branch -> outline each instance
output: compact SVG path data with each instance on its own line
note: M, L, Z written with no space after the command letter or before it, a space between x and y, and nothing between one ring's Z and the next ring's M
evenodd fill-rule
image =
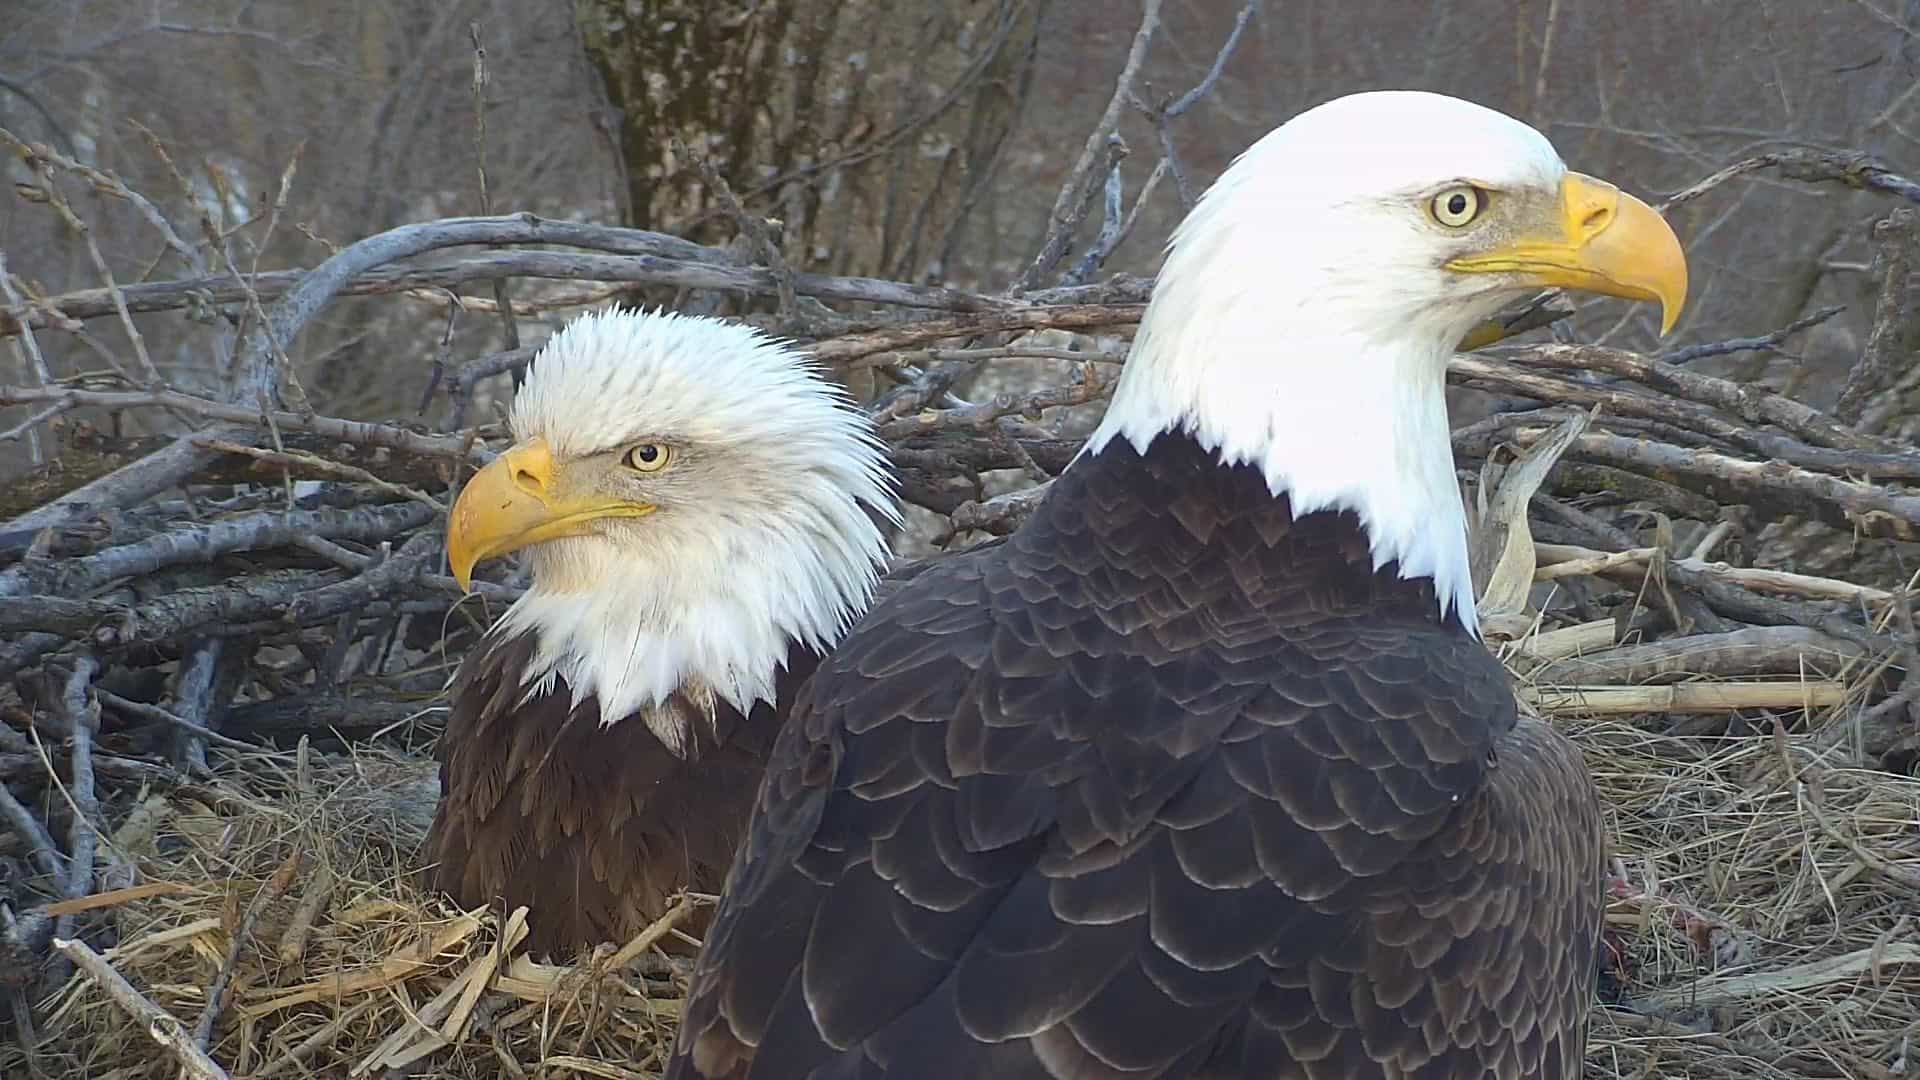
M30 856L61 894L65 895L66 865L51 835L26 806L18 801L8 789L0 785L0 821L4 821L26 845Z
M1800 626L1744 627L1724 633L1694 635L1645 644L1615 647L1595 654L1558 660L1539 668L1529 676L1536 682L1627 685L1712 678L1750 678L1771 675L1803 676L1810 668L1838 668L1842 662L1859 659L1867 655L1858 645Z
M1501 347L1494 354L1524 365L1580 371L1596 371L1622 376L1657 390L1728 411L1751 422L1777 425L1813 445L1888 453L1901 449L1897 444L1855 431L1829 418L1816 409L1758 385L1743 384L1675 366L1670 363L1626 351L1595 345L1542 344Z
M1889 170L1867 154L1853 151L1839 152L1795 148L1753 156L1724 167L1655 204L1656 209L1664 212L1697 198L1736 177L1763 170L1776 170L1787 179L1810 183L1836 182L1851 188L1888 194L1920 204L1920 184Z
M81 941L56 938L52 944L94 982L116 1004L133 1017L143 1023L150 1037L173 1054L186 1076L196 1080L228 1080L228 1074L199 1047L181 1022L138 991L103 958Z
M341 441L388 448L421 455L463 460L470 452L463 437L425 435L390 425L289 412L265 413L239 405L224 404L176 391L94 391L0 385L0 407L69 399L73 404L115 410L145 407L167 408L212 419L244 423L262 419L286 430L307 431ZM180 441L210 457L218 452L231 452L232 440L215 431L184 435ZM22 518L13 523L14 528L35 527ZM194 468L205 464L205 459L199 459Z
M344 510L265 511L208 524L175 529L141 542L111 548L96 555L66 561L46 568L25 564L0 572L0 596L19 596L31 591L60 595L89 592L115 579L144 575L174 564L208 561L223 554L291 545L304 536L374 542L433 521L433 511L414 502Z
M99 662L85 652L75 659L74 667L63 682L58 704L69 730L72 813L68 836L69 864L65 882L65 900L79 900L92 892L97 830L103 826L96 790L92 745L98 726L98 707L87 700L92 681L99 670ZM72 936L75 915L62 913L55 921L54 934L63 938Z
M1086 329L1137 324L1145 308L1140 304L1093 304L1035 307L918 322L822 340L807 349L817 360L839 362L926 345L934 341L1009 331L1047 328L1062 329Z
M728 252L638 230L549 222L526 214L505 218L446 219L406 226L361 242L381 244L346 268L329 261L314 269L270 271L244 279L231 275L215 275L126 286L120 290L130 311L148 312L245 301L249 286L262 301L279 297L304 309L315 302L310 294L294 297L295 290L323 270L339 283L319 304L337 295L373 295L461 285L515 276L716 289L777 296L781 284L773 270L738 265ZM961 290L868 278L795 272L791 281L796 294L818 298L950 311L989 311L1012 307L1012 301ZM45 308L73 320L114 314L114 297L108 289L90 289L61 294L36 305L14 302L0 314L0 337L54 325ZM426 250L483 243L515 244L552 243L612 251L597 255L542 250L490 250L400 267L383 265L404 255L385 256L377 266L364 264L391 251Z
M1141 19L1111 97L1101 117L1087 137L1081 153L1058 192L1049 217L1049 229L1035 257L1009 290L1009 296L1029 290L1063 258L1091 204L1093 167L1117 129L1120 115L1159 24L1161 0L1143 0Z
M1745 503L1815 517L1843 530L1858 529L1862 534L1909 540L1920 539L1920 495L1905 494L1887 487L1842 479L1776 462L1751 462L1704 450L1688 449L1591 430L1578 437L1569 453L1612 464L1697 490L1722 503ZM1546 434L1543 428L1515 432L1516 441L1526 446Z

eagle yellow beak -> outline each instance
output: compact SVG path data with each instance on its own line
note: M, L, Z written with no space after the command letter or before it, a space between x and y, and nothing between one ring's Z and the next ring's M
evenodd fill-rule
M446 545L451 572L463 591L470 591L472 570L479 562L549 540L588 534L594 521L614 517L642 517L655 511L653 505L615 499L591 493L568 494L568 479L545 440L537 438L511 448L481 470L466 484L450 511Z
M1530 284L1571 289L1636 300L1658 301L1662 307L1662 335L1671 329L1684 307L1688 284L1687 262L1677 237L1663 218L1646 203L1602 180L1569 171L1561 184L1559 221L1492 250L1449 260L1448 268L1465 272L1498 272L1518 274Z

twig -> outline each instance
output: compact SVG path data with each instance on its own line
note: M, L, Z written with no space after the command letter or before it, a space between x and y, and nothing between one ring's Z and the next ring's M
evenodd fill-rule
M474 148L481 215L488 216L494 214L487 168L486 88L491 81L486 62L486 51L482 42L479 21L469 23L469 32L473 53L472 93L475 115ZM510 299L508 278L497 277L492 280L492 294L501 322L505 349L518 349L522 342L513 304ZM519 386L520 374L516 371L515 386Z
M1779 709L1824 708L1845 703L1849 690L1845 682L1808 680L1756 682L1710 681L1661 686L1524 685L1516 688L1521 701L1549 715L1633 715L1645 713L1709 713L1771 708Z
M413 502L346 510L263 511L213 523L174 529L143 541L108 549L98 554L43 567L22 564L0 573L0 596L17 596L35 590L59 595L76 592L83 594L116 579L147 574L173 564L205 561L222 554L290 545L303 534L371 543L416 528L433 519L433 512ZM48 586L34 590L35 579L46 577Z
M1593 345L1541 344L1503 346L1495 354L1520 364L1584 372L1597 371L1620 376L1678 397L1726 410L1753 423L1778 425L1811 445L1884 453L1903 449L1897 445L1847 428L1814 408L1757 385L1737 383L1622 350Z
M1753 677L1767 675L1799 675L1810 666L1837 668L1844 662L1865 657L1860 646L1802 626L1747 627L1723 633L1692 635L1638 645L1621 646L1585 656L1565 658L1542 666L1529 676L1533 680L1555 683L1635 685L1655 681Z
M27 846L28 852L41 871L51 879L57 891L64 895L67 874L65 862L51 835L33 814L5 786L0 786L0 816Z
M1081 153L1058 192L1049 217L1049 229L1035 257L1007 292L1011 295L1029 290L1061 260L1089 209L1093 187L1092 174L1095 163L1109 145L1109 138L1117 129L1120 116L1159 24L1161 0L1143 0L1141 19L1111 97L1101 117L1089 134Z
M1850 481L1777 462L1751 462L1703 450L1689 450L1599 431L1588 431L1577 438L1571 453L1692 487L1723 503L1752 503L1819 518L1841 529L1859 529L1863 534L1910 540L1920 539L1920 495L1907 494L1885 486ZM1517 440L1524 445L1544 433L1519 433Z
M1247 0L1236 17L1235 24L1200 83L1177 99L1166 100L1158 107L1150 107L1136 96L1131 97L1133 105L1146 116L1153 125L1162 154L1162 161L1172 172L1182 205L1189 208L1195 205L1196 197L1185 169L1181 166L1171 133L1171 121L1180 117L1212 92L1241 39L1246 27L1259 8L1260 0Z
M1093 304L1036 307L909 323L895 327L821 340L807 349L817 360L839 362L925 345L934 341L1009 331L1047 328L1082 329L1138 324L1145 305L1131 304Z
M1149 175L1131 207L1122 218L1115 214L1120 185L1118 169L1109 174L1109 213L1096 240L1071 275L1063 280L1063 284L1076 284L1085 280L1104 264L1131 233L1140 215L1169 171L1172 159L1162 156Z
M98 707L88 702L88 693L100 664L90 653L82 653L65 679L59 700L60 708L69 727L71 780L68 786L73 805L68 837L69 865L65 883L65 899L78 900L92 891L97 829L101 826L100 808L96 792L92 745L98 722ZM72 937L75 915L62 913L55 921L55 936Z
M264 462L300 466L310 470L370 485L383 492L415 501L438 513L445 513L445 505L419 489L387 481L364 469L295 450L268 450L219 439L209 438L198 441L200 446L226 453L248 456Z
M1009 535L1036 510L1050 488L1049 483L1017 490L993 497L983 502L965 502L950 514L950 530L935 538L935 543L943 545L964 530L976 530L995 535Z
M1806 787L1806 797L1799 801L1822 831L1830 838L1844 846L1852 855L1884 879L1912 895L1920 898L1920 873L1895 864L1867 848L1858 838L1842 832L1823 812L1824 790L1820 783L1822 770L1815 768L1801 771L1796 779Z
M284 931L276 953L278 960L283 964L297 964L304 953L314 922L325 908L333 893L335 885L334 874L328 866L321 864L307 882L301 898Z
M206 265L199 252L186 242L153 202L127 184L112 171L83 163L68 155L51 150L43 144L30 143L0 127L0 139L12 143L17 150L31 155L83 178L92 186L132 205L158 232L168 248L196 273L206 273Z
M1023 394L1001 393L987 401L963 407L922 413L889 421L879 426L878 435L890 441L952 429L990 430L999 418L1015 415L1035 415L1047 408L1081 404L1102 398L1111 391L1111 383L1097 374L1099 369L1090 364L1082 366L1077 381L1066 386L1049 387Z
M199 1080L227 1080L228 1075L195 1041L181 1022L138 991L103 958L83 942L55 937L53 945L127 1013L144 1024L150 1037L174 1055L186 1076Z
M747 237L766 264L775 284L780 314L789 319L799 314L794 276L787 264L766 220L747 211L723 176L704 154L695 154L675 135L671 140L676 156L693 162L706 185L735 223L736 228Z
M72 390L59 387L39 388L0 385L0 406L36 403L70 398L75 406L115 409L163 407L218 420L249 423L263 419L261 410L213 401L175 391L139 392ZM286 430L311 432L344 442L386 447L422 455L460 460L466 448L461 437L424 435L391 425L282 411L266 413L263 418ZM230 444L231 434L222 432L201 432L181 437L188 450L211 456L221 452L207 448L212 444ZM194 461L194 469L204 463L204 458ZM16 521L14 527L26 527Z
M1835 305L1821 308L1778 329L1763 335L1734 338L1668 350L1659 354L1658 360L1666 364L1683 365L1699 359L1755 351L1776 351L1792 336L1825 323L1845 311L1845 306Z
M102 704L119 712L164 723L213 744L254 754L270 751L256 744L233 738L155 705L131 700L101 688L94 691ZM220 639L209 639L216 642Z
M1836 152L1797 148L1771 152L1743 159L1721 169L1656 203L1655 208L1664 212L1701 196L1733 178L1765 169L1776 169L1787 179L1810 183L1835 182L1860 190L1870 190L1892 195L1920 204L1920 184L1887 169L1868 155L1857 152Z
M288 855L276 872L252 897L232 935L227 953L207 993L206 1002L193 1031L193 1045L204 1050L210 1043L214 1027L223 1008L227 989L231 982L241 953L252 935L255 924L267 904L284 894L296 878L304 859L302 853L296 849Z
M90 226L74 210L60 189L47 158L30 149L25 160L40 178L43 191L56 213L70 230L81 237L90 260L105 286L124 331L134 351L147 385L152 388L162 385L161 377L146 349L144 339L132 318L123 294ZM8 132L0 136L19 145L17 140Z
M47 406L33 413L17 424L0 432L0 442L12 441L24 436L35 436L38 425L75 407L77 403L71 396L62 396ZM36 465L42 460L36 437L31 442L31 458Z
M1059 285L1070 286L1082 284L1096 272L1117 245L1122 235L1124 226L1130 218L1124 207L1122 165L1129 153L1127 146L1115 132L1109 138L1109 150L1104 189L1102 226L1094 241L1076 264L1060 278ZM1152 175L1156 178L1163 173L1166 159L1162 158Z
M440 534L433 531L420 531L387 558L349 580L326 586L298 596L287 606L286 619L296 623L304 623L338 614L367 604L393 590L418 579L426 568L428 560L439 555Z
M181 482L206 463L209 454L194 444L192 435L180 437L164 448L71 491L7 523L8 531L34 530L77 523L104 511L132 505Z
M16 353L24 352L23 359L42 386L52 385L54 380L41 351L36 337L30 328L24 328ZM4 298L10 309L19 313L17 317L24 324L27 308L13 284L4 251L0 251L0 298ZM47 414L37 414L9 432L9 439L15 437L14 432L29 432L32 436L29 441L30 460L37 465L44 460L35 427ZM70 403L56 403L55 409L70 408Z
M334 295L357 296L414 292L426 288L449 288L502 277L530 277L571 281L598 281L778 295L780 281L769 269L736 265L700 248L693 259L648 252L592 253L510 249L450 255L397 267L370 266L347 277ZM958 312L1002 310L1014 306L1011 301L944 287L859 277L794 272L790 279L797 296ZM157 311L244 300L249 284L261 298L288 298L311 271L268 271L248 280L230 274L129 286L122 292L132 311ZM78 290L46 301L68 319L87 319L113 313L112 298L102 290ZM479 236L482 240L450 240L437 246L478 243L492 237L544 233L546 229L512 230L500 225L475 226L467 223L501 221L494 219L446 219L409 228L460 225L457 236ZM49 325L50 319L37 307L23 319L0 311L0 337ZM610 246L627 246L617 234L598 238ZM427 243L415 237L412 247Z
M1668 564L1707 575L1721 577L1744 588L1805 599L1839 601L1855 604L1883 604L1892 600L1896 594L1885 590L1835 579L1775 570L1733 567L1723 563L1710 563L1698 558L1673 559ZM1542 581L1582 574L1606 573L1626 566L1643 566L1661 554L1657 548L1638 548L1610 553L1556 544L1537 544L1536 550L1541 566L1534 577Z

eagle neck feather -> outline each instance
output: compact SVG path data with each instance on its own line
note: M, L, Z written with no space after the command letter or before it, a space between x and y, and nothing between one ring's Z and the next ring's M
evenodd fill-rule
M746 715L757 703L776 701L779 677L803 636L835 637L838 626L821 635L791 634L754 602L755 592L743 582L728 592L685 603L648 603L635 599L652 595L648 589L613 584L589 594L529 591L510 610L494 631L503 638L529 632L536 640L521 678L522 702L565 685L574 706L595 697L602 727L635 718L641 721L677 756L687 757L698 740L688 728L690 720L714 725L720 704Z
M1268 316L1263 334L1244 317L1207 321L1205 310L1157 312L1150 308L1109 411L1081 456L1097 455L1117 436L1143 456L1157 435L1179 431L1213 454L1220 466L1251 465L1260 468L1272 495L1286 495L1297 518L1322 510L1352 510L1367 534L1375 570L1394 562L1401 578L1431 578L1441 620L1453 615L1471 633L1478 634L1464 512L1455 478L1444 389L1450 327L1432 335L1430 346L1412 345L1406 337L1330 332L1299 334ZM1264 302L1250 297L1244 307Z

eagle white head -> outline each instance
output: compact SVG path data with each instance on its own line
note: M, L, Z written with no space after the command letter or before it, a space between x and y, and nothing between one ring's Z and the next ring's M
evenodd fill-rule
M534 633L539 643L522 679L529 695L562 676L577 701L596 694L604 725L641 712L667 747L684 753L687 732L651 708L684 687L706 690L742 711L774 697L776 677L794 643L825 652L867 607L889 550L879 521L900 522L884 451L863 414L803 356L744 324L658 312L606 311L582 315L551 336L532 362L509 415L514 445L468 482L449 515L448 552L453 575L465 586L478 561L525 548L531 563L532 587L503 617L497 634Z
M1341 508L1353 510L1367 529L1376 568L1396 559L1402 578L1432 577L1441 607L1477 633L1464 516L1455 479L1444 393L1446 363L1465 335L1515 298L1548 285L1662 303L1664 333L1684 306L1688 272L1678 239L1652 208L1603 181L1569 171L1544 135L1509 116L1459 99L1424 92L1382 91L1341 97L1297 115L1240 154L1177 229L1110 408L1084 453L1097 453L1118 435L1142 452L1161 431L1184 429L1227 464L1257 463L1275 494L1288 494L1295 514Z

